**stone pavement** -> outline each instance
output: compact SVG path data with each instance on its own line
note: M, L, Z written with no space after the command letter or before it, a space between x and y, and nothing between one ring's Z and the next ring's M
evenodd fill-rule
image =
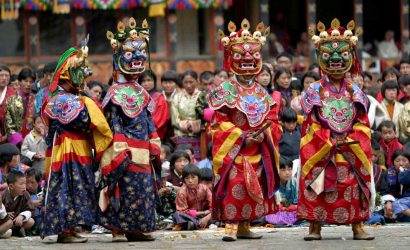
M307 242L303 241L303 236L307 232L307 228L286 228L264 229L256 229L253 231L263 234L262 240L239 240L236 242L223 242L220 240L223 230L210 230L187 232L159 231L154 234L157 240L153 242L136 242L130 243L126 242L116 243L110 243L111 235L85 235L89 238L89 242L84 244L72 244L42 243L39 237L35 237L0 239L0 249L28 249L32 250L49 249L66 249L70 250L89 249L93 249L97 250L104 249L116 250L137 249L219 249L227 250L246 249L289 249L293 250L300 249L366 249L410 249L410 224L397 224L393 225L378 227L366 227L367 231L375 235L376 239L373 241L353 241L350 227L340 226L324 227L322 230L322 236L323 240L314 242Z

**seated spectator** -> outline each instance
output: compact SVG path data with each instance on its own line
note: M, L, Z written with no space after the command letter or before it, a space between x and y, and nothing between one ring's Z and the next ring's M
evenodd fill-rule
M289 108L285 108L282 113L281 119L283 126L283 133L281 138L279 142L279 150L281 157L287 160L292 161L299 158L300 149L301 131L300 125L297 125L297 114L293 109Z
M160 202L156 203L157 221L157 229L167 229L173 227L173 222L172 217L176 210L175 202L176 198L176 192L171 183L167 182L167 179L170 174L169 170L169 166L164 168L164 162L162 166L160 188L158 192Z
M197 164L198 168L202 169L203 168L208 168L212 170L212 143L208 143L207 152L207 157L199 162Z
M177 146L176 150L179 150L184 151L190 156L191 162L191 163L196 164L199 162L194 158L194 154L195 152L193 146L190 144L181 144Z
M399 141L396 135L396 131L395 124L391 121L384 121L379 125L378 129L381 133L381 139L379 143L384 153L385 158L386 166L389 167L393 166L392 156L395 151L402 148L402 144Z
M191 163L191 158L187 152L181 150L177 150L171 155L170 164L170 174L167 178L167 181L171 183L172 184L172 188L178 191L183 184L183 178L182 176L184 167L189 164Z
M200 170L200 179L201 184L203 184L207 186L212 192L213 188L213 185L214 173L212 168L203 168L201 169Z
M45 174L45 156L46 146L44 137L45 135L45 128L42 120L39 115L34 115L34 127L30 133L25 137L22 145L21 152L22 156L27 157L31 163L31 167L37 169L41 174Z
M165 169L165 170L169 175L170 165L170 160L169 162L171 155L171 148L169 145L165 144L161 144L161 148L160 157L162 169L166 168Z
M407 160L403 159L401 161L400 166L400 171L398 179L398 180L401 186L402 184L402 198L399 199L394 202L393 205L394 214L397 216L397 220L400 222L410 222L410 156L407 152L406 154L405 152Z
M395 68L393 67L389 67L383 71L381 78L379 78L377 82L381 89L383 84L383 83L387 81L394 81L398 83L398 78L399 80L400 75L399 71ZM404 94L399 88L396 99L398 102L403 96L404 98ZM383 96L381 92L377 93L377 100L380 102L384 101L383 100Z
M277 201L280 201L279 210L277 213L268 215L264 218L268 223L276 225L293 225L296 221L297 204L298 200L296 186L296 180L292 176L292 162L288 160L282 158L280 159L279 170L280 184L279 189L276 193Z
M212 193L206 185L199 183L200 179L200 171L198 167L192 164L188 164L183 171L183 176L184 184L178 192L176 202L176 211L173 217L175 225L174 230L194 230L200 228L206 228L209 224L211 220L211 213Z
M398 59L399 55L399 50L394 39L394 31L390 30L387 30L385 34L385 39L382 41L378 43L378 55L383 59Z
M10 228L12 231L12 235L20 237L25 237L25 233L24 229L30 229L35 223L32 217L32 211L30 207L30 194L26 190L26 179L24 174L20 172L11 172L7 177L8 189L4 190L1 194L0 205L0 234L5 234L10 235Z
M29 167L25 165L20 162L20 152L18 148L14 145L10 143L0 144L0 191L1 191L7 188L6 178L7 178L8 173L12 171L12 170L19 171L24 173Z
M42 188L40 183L42 178L42 176L41 172L34 168L31 168L26 171L25 176L26 174L26 187L31 197L31 203L30 203L32 211L32 218L34 219L35 223L34 227L29 231L30 236L31 235L37 235L39 234L40 222L40 217L41 219L40 213L41 205L42 207L43 195Z

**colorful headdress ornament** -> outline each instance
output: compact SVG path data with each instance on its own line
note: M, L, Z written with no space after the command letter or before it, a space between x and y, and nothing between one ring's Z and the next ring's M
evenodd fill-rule
M52 77L49 92L53 93L57 90L57 86L63 83L67 83L68 84L78 91L83 88L85 78L92 75L92 71L88 66L88 49L87 44L89 39L89 35L83 40L79 49L75 48L71 48L65 51L61 56L58 62L55 70Z
M218 31L218 37L220 42L224 49L224 66L226 70L232 70L232 61L233 57L232 52L236 52L235 51L234 45L247 44L251 44L256 47L251 49L255 51L260 52L261 48L265 43L270 33L270 29L268 26L266 29L262 21L256 26L256 30L251 34L250 28L250 24L247 19L243 19L241 23L241 28L237 31L236 25L231 21L229 22L228 27L229 35L225 35L224 31L220 29Z
M334 18L331 23L331 26L328 30L322 22L317 23L317 29L320 35L316 35L313 27L309 27L309 33L316 49L320 71L321 74L324 73L328 75L340 75L350 71L353 74L360 74L361 72L360 62L355 49L358 42L358 38L362 33L362 29L359 27L355 29L355 24L353 20L348 23L346 28L341 26L338 19Z
M147 20L145 18L142 24L142 27L137 27L136 22L136 21L132 16L128 21L127 25L125 25L121 20L117 25L117 31L115 34L111 31L107 31L106 36L114 50L118 50L122 44L126 42L128 40L144 40L149 41L149 29Z
M120 21L117 25L117 30L115 34L108 30L106 36L110 43L114 51L113 58L113 64L114 68L113 75L114 80L118 79L120 73L126 75L130 75L141 74L145 69L145 61L150 62L148 40L149 42L149 28L148 23L145 19L142 23L142 27L137 27L135 19L131 17L126 24Z
M360 27L356 28L354 36L353 31L355 28L355 22L352 20L348 23L346 28L341 26L339 20L336 18L334 18L331 23L331 28L327 29L323 23L319 21L317 25L317 30L319 31L319 35L315 35L315 31L313 27L309 27L309 33L313 42L315 47L319 48L320 44L325 42L336 41L344 41L348 42L351 47L357 46L358 38L362 33L362 29Z

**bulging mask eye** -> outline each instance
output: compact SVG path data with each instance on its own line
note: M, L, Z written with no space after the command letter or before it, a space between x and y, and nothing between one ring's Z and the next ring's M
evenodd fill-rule
M341 56L345 59L349 59L350 55L350 52L346 51L342 53Z
M133 55L133 53L128 51L129 52L125 52L124 54L124 58L129 59L131 59Z
M241 59L242 55L238 53L234 53L233 56L234 59Z
M254 54L253 52L253 57L259 59L261 56L260 52L255 52Z
M327 52L323 53L322 52L322 57L324 60L328 60L330 56L329 53L325 53Z

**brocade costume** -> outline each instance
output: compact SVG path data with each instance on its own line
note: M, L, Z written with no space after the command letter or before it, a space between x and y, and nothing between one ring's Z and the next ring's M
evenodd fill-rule
M80 50L72 48L66 51L61 57L53 77L50 91L51 95L42 107L42 117L49 129L46 139L47 148L46 153L46 185L41 218L41 237L59 234L58 242L68 243L75 242L83 242L87 240L74 235L74 227L81 225L95 225L97 205L95 195L94 170L102 154L108 147L112 140L112 134L103 114L94 101L87 97L79 95L77 91L82 88L85 77L89 75L86 58L88 54L88 49L85 44Z
M364 231L362 222L368 220L370 206L375 197L374 192L373 170L371 162L372 153L370 144L371 132L367 114L369 100L356 84L351 82L345 78L345 73L360 74L360 65L354 49L362 29L356 28L354 36L352 30L356 27L353 21L348 23L347 28L341 27L338 19L333 19L330 29L326 30L325 25L319 21L317 27L321 36L314 35L314 29L309 30L315 46L322 79L311 84L305 93L301 103L302 109L306 116L302 128L302 136L300 146L301 171L299 183L298 217L310 221L309 234L303 239L308 240L321 240L321 223L346 224L352 224L353 235L355 240L370 240L375 239Z
M260 71L262 63L260 52L270 28L265 29L263 23L258 24L257 29L252 35L249 30L250 26L248 20L244 19L238 32L233 22L229 23L228 28L231 33L227 37L220 29L219 34L225 53L224 62L225 68L234 73L234 77L214 88L208 97L209 107L215 111L215 125L211 130L213 145L212 149L215 178L213 193L212 216L214 220L222 220L226 222L224 241L233 241L237 238L248 238L256 239L262 237L249 231L249 221L277 211L277 207L274 195L279 186L278 163L279 163L278 144L281 134L281 129L278 123L278 115L276 106L280 100L274 100L269 94L254 78ZM260 140L247 145L245 140L254 138ZM252 133L261 133L253 137Z
M114 69L113 74L114 82L103 101L102 106L107 120L114 135L113 144L104 154L101 164L102 180L104 188L100 196L100 207L101 211L99 219L101 225L111 229L116 233L125 233L128 239L130 235L151 232L155 230L156 173L161 173L161 166L159 158L160 152L160 139L156 132L149 105L151 98L147 91L137 83L138 75L145 70L145 61L147 57L145 50L148 46L148 25L144 19L143 28L137 28L134 18L130 18L127 27L120 21L117 27L119 31L114 35L111 31L107 33L114 51L113 61Z

